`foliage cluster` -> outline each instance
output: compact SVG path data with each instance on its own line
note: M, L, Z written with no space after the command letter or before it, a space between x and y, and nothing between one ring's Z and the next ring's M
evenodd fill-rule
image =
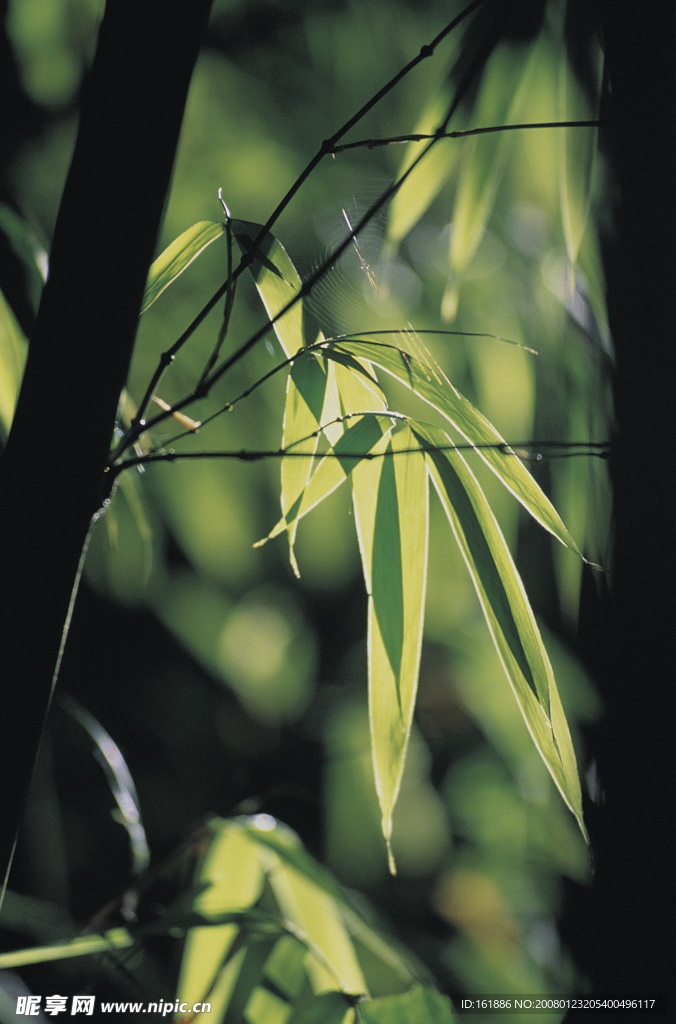
M587 874L581 792L571 731L598 712L595 696L563 640L576 618L583 559L603 560L605 507L602 455L608 420L608 344L595 218L604 178L595 155L602 58L588 26L573 25L576 7L552 1L498 24L504 4L474 3L442 32L436 5L391 3L298 6L215 4L208 43L194 79L159 255L149 274L135 356L107 468L111 500L93 528L80 615L63 668L62 686L77 697L55 707L48 751L59 752L59 727L87 736L110 784L118 824L101 827L114 859L122 824L131 854L114 870L128 894L100 915L93 894L65 895L85 883L102 837L90 834L76 788L58 796L40 774L42 798L72 821L75 835L48 841L60 875L46 891L28 849L22 867L35 903L11 891L3 913L10 931L43 942L51 902L61 903L58 944L0 954L4 968L74 958L95 965L61 983L78 986L91 970L104 986L135 987L213 1000L221 1019L260 1022L455 1020L428 972L351 901L280 820L277 796L321 802L321 815L294 812L298 830L340 882L369 892L449 992L554 992L574 979L555 926L563 875L583 882ZM59 191L53 168L67 165L80 57L90 46L71 30L90 8L62 3L62 23L36 42L37 25L14 4L8 28L21 62L24 89L45 120L39 146L23 144L7 171L19 206L48 238ZM0 417L8 432L26 345L19 305L5 292ZM112 664L91 666L85 618L102 610L112 621ZM35 253L23 221L7 206L2 221L35 292ZM148 849L170 851L199 812L220 813L160 868L147 873ZM82 914L102 936L71 937ZM380 85L405 67L408 72L376 102ZM100 720L125 750L137 786ZM107 903L115 893L98 879L92 890ZM428 914L445 925L441 940L425 925ZM289 567L279 546L280 534L288 536Z

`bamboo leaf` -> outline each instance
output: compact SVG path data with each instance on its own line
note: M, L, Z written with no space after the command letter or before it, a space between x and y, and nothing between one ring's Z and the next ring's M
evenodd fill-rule
M193 903L194 910L208 920L224 913L252 908L260 897L264 880L264 869L256 847L245 830L235 822L217 823L212 840L195 882L203 889ZM226 924L192 928L186 940L177 991L177 999L191 1004L208 998L218 1019L222 1019L236 986L244 949L239 924Z
M566 248L573 275L589 213L594 165L598 146L598 128L585 128L581 130L564 130L559 133L559 190L562 221ZM568 32L574 32L574 39L570 40L568 53L561 51L558 64L558 116L560 120L598 120L603 69L603 54L588 26L571 25L572 21L588 18L589 13L575 12L568 20ZM577 68L571 67L571 60L575 61Z
M383 432L391 430L391 422L388 427L380 423L379 414L368 414L359 418L346 429L332 447L332 451L321 459L306 485L268 535L253 546L258 547L280 534L306 515L348 478L355 466L364 458L372 454L374 448L383 436Z
M456 1024L459 1020L449 999L434 989L415 985L409 992L363 1002L359 1004L359 1014L363 1024L429 1024Z
M171 283L210 245L224 234L224 225L218 222L200 221L185 231L160 254L151 266L147 281L141 308L141 314L145 312Z
M20 950L0 953L0 970L8 970L39 963L51 962L83 956L108 953L112 951L132 947L136 941L133 935L125 928L116 928L107 931L100 935L92 935L80 936L67 942Z
M344 363L336 361L314 367L310 364L316 361L315 353L306 351L294 362L287 387L284 424L283 447L291 454L282 460L281 500L284 517L275 526L268 536L254 546L260 546L286 529L289 539L290 561L295 574L300 575L294 549L298 521L336 489L351 470L355 460L345 457L348 452L366 455L388 426L384 424L380 429L373 423L363 425L353 424L346 428L345 419L364 409L386 412L386 404L367 363L344 356ZM331 459L324 458L319 463L312 461L322 432L334 449ZM340 466L330 463L342 461L348 472L343 472ZM347 431L348 437L335 447Z
M468 568L496 647L517 702L533 740L564 800L576 818L585 838L580 786L574 750L549 659L518 573L496 520L479 485L458 450L444 450L450 440L440 428L416 424L414 431L425 449L431 476Z
M258 817L254 817L248 820L249 834L263 846L274 852L277 856L328 896L338 909L351 937L356 949L366 951L367 959L372 963L377 962L379 970L392 988L407 988L415 981L426 977L426 971L419 965L412 966L410 956L404 956L391 941L387 941L363 920L348 900L332 875L310 856L290 828L277 824L275 828L257 828Z
M311 353L295 361L288 376L281 447L285 448L298 439L305 439L293 446L296 457L283 459L281 469L281 489L280 493L282 512L292 507L296 499L304 490L312 471L313 460L310 456L316 452L319 439L318 429L321 422L326 392L327 380L326 368ZM296 517L287 526L290 563L296 576L300 576L294 549L298 521ZM301 452L309 454L307 459L298 457Z
M419 221L447 182L454 173L462 151L462 145L446 140L437 143L398 189L389 205L387 236L388 242L393 246L397 245ZM451 102L450 92L446 91L432 98L414 129L414 134L433 134L442 122ZM424 142L411 142L407 144L405 156L397 176L401 178L421 152ZM456 130L459 124L453 123Z
M445 319L454 320L458 299L458 279L464 272L477 250L493 208L508 156L514 140L512 132L498 132L473 137L465 142L453 213L449 255L451 278L442 302L442 311ZM482 75L480 94L473 112L473 120L477 126L501 125L518 122L525 98L530 90L537 45L532 45L528 59L524 60L522 53L509 46L502 46L493 52Z
M271 867L268 877L270 885L284 918L309 942L309 954L306 960L306 967L314 992L320 992L335 989L337 985L346 992L363 993L369 991L339 906L324 889L315 885L311 878L285 861L278 860Z
M374 382L370 384L370 369L367 364L359 364L354 359L348 368L338 363L320 363L313 351L295 360L288 378L283 429L283 448L291 451L291 457L282 459L281 480L281 502L283 514L293 508L304 491L313 472L313 456L317 449L320 433L324 433L333 446L346 430L341 418L363 409L386 410L386 405ZM331 493L342 479L340 475L324 471L323 476L313 484L313 507ZM291 566L296 576L301 576L293 548L300 516L296 515L287 524ZM330 488L320 497L322 487ZM351 435L353 441L360 442L355 435Z
M0 439L9 434L24 369L27 352L27 341L2 291L0 291Z
M347 1024L355 1018L351 1009L354 1004L354 1000L344 993L339 991L327 991L298 1006L285 1024Z
M582 557L575 542L551 503L524 465L490 422L445 378L436 371L394 346L371 341L365 336L361 341L341 341L321 349L328 358L341 358L342 353L368 360L398 380L443 415L468 443L476 447L477 453L507 488L533 517L564 545Z
M263 228L255 223L232 219L230 223L234 237L243 255L250 259L250 269L265 309L271 320L301 291L302 283L297 271L286 251L279 241L268 231L257 245L257 239ZM288 359L303 347L304 341L302 322L302 302L299 298L288 311L273 324L273 329Z
M380 443L386 458L359 463L352 474L353 502L364 575L369 598L368 633L370 731L376 788L382 814L382 829L387 845L390 871L396 871L391 849L392 817L401 783L415 704L422 637L427 560L428 518L428 487L424 460L415 452L408 454L408 449L418 446L408 426L397 432L394 438L384 437ZM393 458L397 450L407 453Z

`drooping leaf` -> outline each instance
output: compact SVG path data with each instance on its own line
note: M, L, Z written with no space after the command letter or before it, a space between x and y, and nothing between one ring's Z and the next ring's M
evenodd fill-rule
M250 259L250 267L259 295L269 317L272 321L301 290L302 283L294 264L281 244L269 231L257 242L263 226L250 222L232 219L230 223L234 237L243 255ZM290 358L303 347L302 302L299 298L284 315L275 320L273 328L286 356Z
M27 341L13 313L1 290L0 292L0 437L8 435L13 418L27 354Z
M454 320L458 299L458 281L476 252L493 208L508 156L514 140L512 132L497 132L472 137L464 142L461 168L454 206L449 251L450 281L442 302L442 312L446 320ZM528 57L524 60L522 52L505 45L494 50L482 75L480 93L472 114L476 128L518 123L525 99L531 86L534 62L537 54L537 45L531 45Z
M454 172L462 151L462 143L450 140L441 140L433 146L395 194L389 206L387 237L388 243L393 246L397 245L419 221ZM433 97L414 129L414 134L432 134L442 122L452 99L447 91ZM426 142L416 141L408 143L403 161L399 169L398 178L402 176L420 154ZM453 129L458 130L457 120Z
M383 431L391 428L379 421L378 416L372 414L357 418L340 436L330 452L323 457L304 488L292 503L285 515L273 528L265 538L257 542L255 546L260 546L289 528L293 523L302 518L335 490L342 483L348 478L355 465L370 454L383 435Z
M329 898L338 910L351 936L356 949L366 951L368 960L371 964L377 964L380 977L386 981L389 990L403 990L409 988L415 981L430 980L422 964L413 964L410 954L401 952L394 944L384 938L360 916L330 873L309 855L295 834L288 828L278 824L275 828L257 828L255 816L249 823L249 834L264 847L273 852L286 864Z
M477 453L507 488L539 523L568 548L580 555L579 549L554 507L523 464L491 423L446 379L412 356L393 346L367 340L366 335L362 340L337 342L323 349L328 358L342 358L343 353L370 361L398 380L444 416L469 444L476 447Z
M312 455L316 452L319 439L318 429L321 423L327 384L326 368L311 354L295 361L288 376L282 438L283 449L293 443L294 457L283 459L281 469L281 489L280 493L282 512L291 507L299 494L303 492L312 471L313 463ZM288 524L287 531L291 566L297 577L300 573L295 555L294 546L298 523L297 518ZM299 457L306 452L307 458Z
M563 121L598 120L603 70L603 54L593 31L593 11L585 5L568 4L566 20L567 51L560 49L558 63L558 118ZM598 128L563 129L559 134L559 188L561 212L566 248L573 275L589 213L593 173L598 144Z
M281 504L284 517L258 546L287 528L289 538L290 562L296 575L300 575L294 551L294 545L298 521L336 489L352 468L355 461L347 458L347 453L359 453L365 456L383 432L373 423L361 425L348 419L360 411L386 411L386 405L367 363L352 360L348 367L332 361L324 366L301 365L316 359L315 352L305 352L293 365L287 388L284 423L283 446L290 454L282 460ZM316 451L321 432L335 449L332 455L316 464L312 457ZM330 465L330 459L347 467L347 473L337 465ZM350 438L341 440L337 450L336 445L348 430Z
M171 283L210 245L224 234L224 226L221 222L200 221L185 231L166 248L156 259L151 266L147 281L140 313L145 312Z
M379 443L385 457L360 463L352 473L353 502L363 569L369 600L368 625L369 705L372 753L377 791L391 872L396 871L391 851L392 817L402 779L416 696L423 624L427 561L428 519L428 486L424 460L417 452L407 450L416 446L411 430L406 425L391 438L385 438Z
M245 911L255 906L261 893L264 880L264 870L256 849L246 831L235 822L223 822L213 829L213 837L196 879L197 886L204 887L194 902L194 910L208 919L234 911ZM193 928L186 939L176 997L190 1005L208 998L218 1019L222 1019L236 985L244 947L240 939L241 931L237 924L226 924Z
M498 525L478 483L460 452L448 448L448 436L439 428L416 424L414 431L425 449L431 476L468 568L497 650L530 734L564 800L576 818L585 838L580 787L575 754L549 659L518 573Z
M306 969L314 991L319 992L339 988L352 993L366 993L368 988L340 907L324 888L316 885L311 877L287 861L275 858L269 870L268 881L283 916L308 943L308 955L306 959Z

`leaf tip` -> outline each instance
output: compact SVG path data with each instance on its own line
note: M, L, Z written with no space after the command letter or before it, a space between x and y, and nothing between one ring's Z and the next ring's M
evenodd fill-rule
M441 314L444 321L449 323L455 320L457 313L459 301L459 291L456 283L449 283L443 295L441 309Z
M391 876L397 876L397 868L395 859L393 853L390 838L386 838L386 845L388 864L388 868Z

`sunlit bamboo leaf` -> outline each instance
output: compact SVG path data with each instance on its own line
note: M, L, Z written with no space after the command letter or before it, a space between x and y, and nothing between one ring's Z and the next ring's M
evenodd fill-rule
M458 298L458 281L476 252L493 208L508 156L514 140L513 132L497 132L470 138L464 142L460 175L454 203L449 251L450 281L442 302L442 313L448 321L455 317ZM507 46L498 47L491 56L482 76L480 93L472 113L473 122L477 127L517 123L532 81L537 45L533 45L526 60L521 52Z
M574 750L549 659L518 573L496 520L480 487L460 452L448 449L448 437L440 428L417 424L413 430L426 450L431 476L468 568L497 650L530 734L564 800L576 818L584 835L580 787Z
M603 69L603 55L589 24L578 24L580 18L589 20L590 12L574 11L575 5L570 5L566 28L574 36L569 41L568 53L561 49L558 64L558 119L563 120L598 120ZM562 221L567 253L573 273L575 268L589 213L593 173L598 144L598 128L561 130L558 136L560 157L559 162L559 190ZM570 64L574 60L576 67Z
M0 953L0 970L10 970L29 965L70 959L75 957L106 954L116 950L127 949L134 945L136 940L127 928L113 928L101 934L80 936L70 941L38 947Z
M295 834L288 828L277 824L275 828L258 828L255 816L249 820L249 834L263 846L274 852L282 862L286 863L309 882L324 892L337 908L357 950L364 951L370 964L377 963L382 976L387 978L387 985L393 989L406 989L416 981L427 980L427 973L421 965L413 964L410 954L400 951L391 940L386 940L368 924L356 911L331 874L308 854Z
M256 543L256 547L277 536L298 520L302 518L335 490L342 483L347 479L357 463L370 453L383 436L383 432L391 429L391 424L386 421L381 423L376 415L368 415L357 419L342 434L329 453L322 458L306 485L289 507L284 517L277 523L266 537Z
M469 444L476 446L477 453L530 514L546 529L568 548L580 555L579 549L554 507L518 457L511 453L509 446L490 422L444 378L431 368L396 347L363 339L359 341L341 341L323 350L328 358L333 358L334 352L345 352L358 358L368 360L398 380L444 416Z
M249 841L254 846L253 857L265 867L267 881L279 907L285 926L307 946L306 968L316 992L335 989L337 984L345 991L360 993L368 991L343 917L342 900L325 880L323 871L303 849L296 835L266 814L237 822Z
M387 240L393 246L397 245L418 222L454 173L462 151L462 145L459 141L443 140L434 145L429 152L397 191L389 205ZM432 134L442 122L451 101L450 93L442 93L431 100L414 129L413 134ZM403 161L396 177L401 177L420 154L427 142L417 141L408 143ZM453 129L458 130L457 120Z
M238 964L236 979L228 1000L226 1015L222 1018L223 1024L237 1024L245 1019L245 1011L256 990L265 980L264 975L267 962L281 937L279 933L275 935L250 933L245 935L241 933L243 952Z
M194 910L208 919L222 913L250 909L258 900L264 883L264 870L256 847L245 830L235 822L224 822L216 829L196 880L197 884L204 887L194 902ZM185 943L176 998L191 1004L208 998L217 1019L222 1019L236 984L243 953L243 943L237 940L241 929L236 923L192 928Z
M301 290L302 283L297 271L286 251L279 241L268 231L259 243L255 243L263 227L254 223L232 219L230 223L234 237L243 255L250 259L250 269L262 302L269 317L273 319ZM300 299L281 317L275 321L273 328L286 356L290 358L303 347L302 303Z
M286 448L293 441L304 439L294 446L295 457L282 460L281 473L281 502L282 512L291 507L297 497L305 488L313 467L313 460L310 456L316 452L319 438L318 429L321 423L326 393L327 375L326 369L311 353L295 361L288 376L282 438L282 447ZM296 576L300 575L294 548L298 522L296 517L287 528L290 563ZM300 452L307 452L308 458L304 459L299 457Z
M311 457L316 452L320 433L324 433L330 443L334 445L346 429L342 417L363 410L385 410L386 404L375 383L370 383L370 369L367 364L360 364L355 360L347 367L337 362L319 363L314 353L308 353L294 362L288 379L283 430L283 448L291 450L291 456L282 460L281 504L283 513L295 507L299 496L303 493L316 465ZM289 542L290 562L296 576L300 575L294 549L299 516L295 515L287 525ZM324 498L335 489L331 474L323 470L324 476L313 484L313 495L319 495L318 484L331 488L323 494ZM317 498L312 507L324 499ZM341 476L332 476L340 482Z
M429 1024L457 1024L459 1018L456 1014L449 999L434 989L415 985L409 992L366 1001L359 1004L359 1015L363 1024Z
M145 312L171 283L210 245L224 234L224 225L219 222L200 221L185 231L167 247L153 263L149 272L140 313Z
M428 487L423 457L407 450L417 445L408 427L404 427L392 438L381 440L386 458L359 463L352 475L353 501L363 569L369 600L368 625L369 707L372 752L376 784L391 872L396 871L391 850L392 817L401 783L415 703L422 638L427 561L428 515ZM396 457L397 449L408 452Z
M0 436L8 434L13 419L15 407L23 374L27 351L27 341L13 313L1 290L0 292Z

